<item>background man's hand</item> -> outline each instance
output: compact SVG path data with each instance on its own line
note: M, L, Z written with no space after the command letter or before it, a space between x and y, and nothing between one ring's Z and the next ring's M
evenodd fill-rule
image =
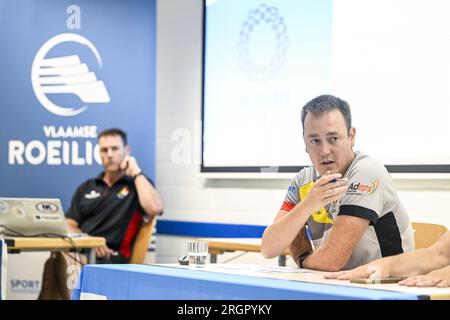
M96 251L96 257L101 258L109 259L111 255L115 252L106 246L103 247L100 247L95 249Z
M133 177L137 174L141 172L141 170L137 163L136 159L133 156L127 155L121 163L120 166L121 170L125 170L125 174L128 176Z

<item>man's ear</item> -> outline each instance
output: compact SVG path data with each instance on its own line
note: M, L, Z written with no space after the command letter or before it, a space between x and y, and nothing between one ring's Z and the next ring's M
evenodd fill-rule
M349 137L352 148L353 146L354 148L355 142L356 129L353 126L351 129L350 127L349 133Z
M131 148L128 144L126 147L125 145L125 151L126 155L130 155L131 153Z

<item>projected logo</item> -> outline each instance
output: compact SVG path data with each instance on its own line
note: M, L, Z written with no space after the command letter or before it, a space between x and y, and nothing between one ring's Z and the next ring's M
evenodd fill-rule
M55 115L64 116L74 116L86 110L87 105L75 107L58 105L49 99L48 94L72 94L77 96L82 102L87 104L98 103L107 103L111 100L103 81L98 80L94 72L90 71L88 66L80 60L79 55L70 55L50 58L46 58L49 51L58 45L67 42L74 42L88 47L95 56L99 66L102 67L102 61L99 53L95 47L88 39L76 34L64 33L56 36L50 39L41 46L34 59L31 70L31 81L34 92L38 100L44 108Z
M279 9L273 6L271 7L266 4L261 4L258 8L250 11L242 25L239 35L239 39L237 47L240 68L248 75L249 79L257 81L266 81L275 77L280 68L285 63L289 39L287 33L287 28L283 18L279 13Z

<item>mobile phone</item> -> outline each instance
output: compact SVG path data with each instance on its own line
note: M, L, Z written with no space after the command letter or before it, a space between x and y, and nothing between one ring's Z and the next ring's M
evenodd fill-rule
M381 278L361 279L353 279L350 281L351 283L368 284L377 284L394 283L398 283L398 282L403 280L407 278L405 277L381 277Z

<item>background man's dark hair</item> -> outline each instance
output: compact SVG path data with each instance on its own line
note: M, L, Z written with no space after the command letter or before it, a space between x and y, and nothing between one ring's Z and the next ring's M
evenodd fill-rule
M115 136L117 135L121 137L125 147L127 144L127 133L124 131L118 128L112 128L110 129L106 129L102 131L98 134L98 141L101 137L106 136Z
M335 109L339 110L343 116L347 127L347 131L349 131L351 127L351 113L349 105L347 102L337 97L330 95L322 95L313 99L303 106L301 114L301 119L303 130L304 132L304 121L308 113L312 113L313 115L318 116L331 111Z

